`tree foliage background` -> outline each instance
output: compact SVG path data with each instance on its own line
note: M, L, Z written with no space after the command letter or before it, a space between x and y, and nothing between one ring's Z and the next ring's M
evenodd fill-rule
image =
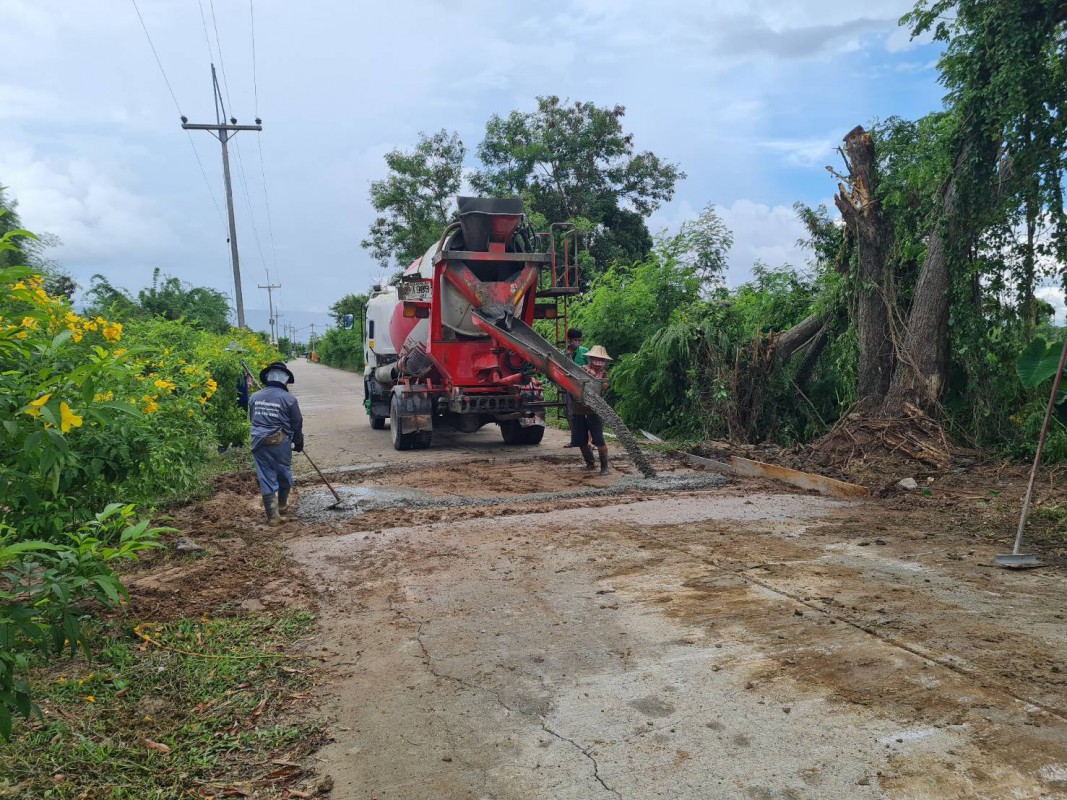
M892 117L865 121L842 137L836 215L826 208L795 207L806 232L807 264L752 266L752 280L731 288L722 280L733 237L711 205L675 233L651 233L645 220L671 197L685 173L663 156L641 150L624 126L625 109L545 95L532 108L491 117L470 166L455 134L422 135L413 153L387 157L389 176L372 189L372 201L388 200L396 227L375 226L387 244L373 252L414 256L430 245L450 217L443 190L467 184L481 194L521 196L535 228L569 220L583 230L585 294L571 309L589 344L604 344L615 357L612 397L626 420L653 431L691 438L720 437L787 444L817 439L849 412L861 420L934 419L960 442L1022 455L1033 447L1048 385L1020 380L1019 363L1037 342L1052 350L1064 335L1039 292L1044 285L1063 285L1067 238L1063 188L1067 141L1067 4L1060 0L921 0L900 22L912 35L932 35L946 45L938 65L945 107L916 121ZM1050 456L1067 458L1067 428L1054 423Z

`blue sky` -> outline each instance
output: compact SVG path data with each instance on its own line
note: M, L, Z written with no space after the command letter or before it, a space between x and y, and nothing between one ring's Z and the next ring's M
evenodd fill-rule
M367 188L383 174L385 152L413 144L419 131L457 130L473 155L490 114L532 109L539 93L627 107L624 123L638 146L678 163L688 175L673 202L653 214L651 228L673 228L712 202L735 233L728 282L741 283L756 258L771 265L804 263L794 244L802 232L790 208L795 201L829 204L836 184L824 166L841 167L834 149L853 126L893 115L915 118L941 106L934 45L912 42L896 21L912 4L904 0L767 0L751 3L614 0L521 3L510 0L407 0L395 3L250 0L137 0L180 109L193 121L214 120L208 62L224 65L230 112L244 122L263 117L263 134L239 134L234 186L245 300L252 324L265 324L266 295L255 284L276 282L283 315L300 326L319 320L338 296L367 289L380 269L359 246L373 218ZM153 268L232 294L218 143L204 132L187 138L131 0L3 0L0 47L0 182L18 199L25 226L57 235L64 243L53 255L85 286L96 271L133 290L148 283Z

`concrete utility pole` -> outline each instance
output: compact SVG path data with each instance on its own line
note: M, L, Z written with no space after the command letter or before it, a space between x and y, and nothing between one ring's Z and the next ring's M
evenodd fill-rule
M239 131L254 131L258 132L262 130L261 119L256 118L255 125L238 125L236 118L231 117L227 125L222 96L217 79L215 68L212 63L211 68L215 99L217 120L215 124L204 124L188 123L187 117L181 116L182 128L186 130L205 130L210 132L221 142L225 186L229 221L229 239L235 287L235 299L238 327L246 328L245 321L243 299L239 262L228 150L228 141Z
M281 288L280 285L267 284L269 285L258 285L259 288L268 290L269 314L269 322L271 338L271 345L277 345L277 332L275 328L275 321L273 309L272 294L273 289Z

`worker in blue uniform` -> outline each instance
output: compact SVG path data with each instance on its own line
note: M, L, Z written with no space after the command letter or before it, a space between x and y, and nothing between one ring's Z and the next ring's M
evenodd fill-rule
M302 452L304 443L303 422L298 402L287 387L295 382L294 374L282 362L275 362L264 368L259 375L264 388L253 394L248 403L251 421L252 451L268 525L277 525L288 512L288 501L294 482L291 464L292 452Z

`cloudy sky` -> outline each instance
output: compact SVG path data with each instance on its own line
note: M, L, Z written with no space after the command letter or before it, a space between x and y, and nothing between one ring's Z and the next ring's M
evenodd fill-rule
M941 106L934 45L911 42L896 20L912 6L908 0L759 0L745 4L716 0L565 0L537 3L508 0L400 0L396 2L321 0L155 0L0 0L0 181L18 201L25 226L57 235L64 244L53 254L84 287L96 271L133 290L148 283L153 268L232 294L219 145L208 133L181 131L178 110L192 121L214 121L209 62L214 61L225 79L227 111L245 123L263 117L263 133L239 133L233 167L245 304L254 323L267 298L256 284L278 282L283 315L300 325L316 319L343 293L364 291L379 275L378 267L359 246L373 217L367 187L383 174L385 152L413 144L419 131L457 130L473 154L490 114L533 109L537 94L623 105L636 145L678 163L688 175L672 203L654 214L651 228L672 228L713 202L735 234L729 282L742 282L753 262L803 264L792 203L830 203L835 184L825 165L841 166L834 148L852 126L893 115L915 118ZM138 6L172 90L172 97L137 14Z

